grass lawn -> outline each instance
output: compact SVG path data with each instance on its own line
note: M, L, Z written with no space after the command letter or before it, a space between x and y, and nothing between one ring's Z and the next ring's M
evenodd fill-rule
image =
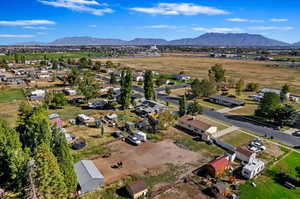
M21 102L22 101L14 101L16 102L12 102L0 103L0 118L5 120L8 124L11 127L15 127L16 125L17 120L18 116L18 112L19 106Z
M274 180L272 174L266 174L253 181L257 184L257 187L251 187L250 182L240 186L241 192L240 198L243 199L295 199L299 199L300 193L300 187L294 190L290 190L279 184ZM296 176L295 167L300 166L300 154L293 152L280 161L268 170L277 172L281 170L282 168L286 168L286 172L290 175L294 177ZM270 173L272 172L267 172Z
M229 112L233 114L248 116L251 115L254 115L255 110L257 109L257 105L253 104L247 104L243 107Z
M222 141L229 144L234 146L237 147L239 146L248 144L249 142L255 138L256 137L251 136L240 131L235 131L231 133L223 136L219 139Z
M1 90L0 93L0 103L10 102L18 100L22 100L26 98L25 97L23 91L20 89L8 89L6 90Z

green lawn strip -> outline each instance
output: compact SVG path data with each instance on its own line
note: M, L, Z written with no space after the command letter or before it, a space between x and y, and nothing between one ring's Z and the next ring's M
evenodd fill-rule
M23 91L20 89L8 89L6 90L0 91L0 103L9 102L11 102L17 100L21 100L25 99L25 97Z
M244 133L240 131L235 131L223 136L219 138L222 141L229 144L234 146L237 147L239 146L248 144L249 142L255 138L255 137L252 136Z
M252 187L250 181L245 184L241 185L240 196L241 199L253 199L251 198L260 199L298 199L300 195L300 188L296 188L295 190L290 190L279 184L274 180L274 173L277 173L281 171L286 171L284 172L293 177L297 176L295 169L298 166L300 166L299 159L300 161L300 154L293 152L274 164L274 166L271 166L269 170L262 176L254 180L257 186L258 187Z
M89 143L88 144L84 149L80 150L77 151L73 150L73 154L74 162L81 161L79 160L89 159L98 155L101 155L108 152L109 150L100 146L99 144L93 143L95 144Z

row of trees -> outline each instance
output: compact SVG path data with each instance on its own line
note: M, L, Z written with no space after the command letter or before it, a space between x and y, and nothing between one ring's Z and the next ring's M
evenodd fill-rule
M42 107L33 108L27 104L21 104L19 111L18 125L16 129L10 128L4 121L0 120L0 186L8 190L19 193L21 198L26 198L36 193L35 198L68 198L72 192L76 192L77 182L76 175L74 171L72 156L64 134L57 128L50 128L50 122L48 118L46 109Z

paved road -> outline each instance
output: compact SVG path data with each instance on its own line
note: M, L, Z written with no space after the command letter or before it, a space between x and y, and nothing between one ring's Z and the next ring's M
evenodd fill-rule
M234 115L231 115L219 113L208 108L204 108L203 113L205 115L212 118L238 127L247 131L250 131L254 133L259 136L269 136L267 137L273 136L274 140L281 142L290 146L300 146L300 138L292 135L286 134L282 132L269 127L267 127L262 124L261 124L247 120L242 117ZM160 100L169 102L171 104L179 106L179 102L178 99L174 98L170 98L169 96L162 94L157 93L157 98ZM188 87L190 85L186 84L183 84L185 85L181 85L169 86L171 89ZM133 90L143 93L144 92L143 88L134 85ZM108 81L109 81L109 78L103 77L103 80ZM157 90L158 91L166 89L164 88L160 88L155 90Z

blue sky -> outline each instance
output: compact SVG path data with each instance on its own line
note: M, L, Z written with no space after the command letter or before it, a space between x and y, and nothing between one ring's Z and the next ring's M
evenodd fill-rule
M128 40L141 37L146 38L161 38L169 40L174 39L192 37L196 37L207 32L220 32L224 33L237 32L242 32L262 34L268 37L292 43L300 41L299 13L300 7L300 1L296 0L188 0L181 1L167 0L156 1L147 0L1 0L0 13L0 44L12 44L22 41L38 41L47 42L52 41L58 38L72 36L90 36L102 38L116 38Z

